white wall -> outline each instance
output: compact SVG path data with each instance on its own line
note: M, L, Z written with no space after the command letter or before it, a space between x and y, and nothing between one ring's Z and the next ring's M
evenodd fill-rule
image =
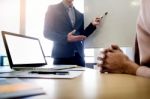
M97 48L106 47L112 43L118 44L119 45L123 47L129 47L133 46L136 32L136 22L138 14L140 0L85 0L85 26L91 22L94 17L101 16L106 12L108 12L108 14L107 16L103 18L101 26L98 27L98 28L93 35L90 36L86 41L86 47L95 48Z
M19 20L20 22L19 17L19 1L21 0L0 0L0 32L1 34L1 31L6 31L17 32L18 34L19 30ZM0 35L0 55L5 55L5 51L2 39L2 36Z

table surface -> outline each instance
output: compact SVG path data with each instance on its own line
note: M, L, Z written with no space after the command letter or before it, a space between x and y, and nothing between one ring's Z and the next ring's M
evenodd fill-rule
M43 95L31 97L31 98L48 99L150 99L150 79L131 75L123 74L100 74L100 72L96 70L86 68L86 69L79 77L71 79L28 79L27 81L34 83L42 87L46 93L46 95Z

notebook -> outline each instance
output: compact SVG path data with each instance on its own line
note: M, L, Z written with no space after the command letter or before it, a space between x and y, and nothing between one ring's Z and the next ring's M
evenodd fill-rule
M25 69L34 70L49 70L50 68L42 68L42 67L46 67L47 64L40 41L38 38L27 36L15 33L4 31L2 31L2 36L4 43L4 44L6 51L9 63L11 68L17 70L27 70ZM65 65L63 66L56 66L55 68L51 68L51 69L59 69L74 68L78 66L74 65Z
M14 78L16 79L2 79L1 77L0 82L0 99L15 99L26 98L28 97L29 99L29 96L41 95L45 95L46 94L43 89L44 88L42 88L39 86L33 83L32 83L18 79Z

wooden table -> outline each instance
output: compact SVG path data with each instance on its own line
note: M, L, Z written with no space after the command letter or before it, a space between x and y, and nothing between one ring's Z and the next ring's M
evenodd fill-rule
M146 78L140 77L124 74L101 74L97 71L92 69L85 69L87 70L83 72L83 74L76 78L70 79L35 79L27 80L39 85L40 87L41 85L46 92L46 95L36 96L30 98L49 99L150 99L150 79Z

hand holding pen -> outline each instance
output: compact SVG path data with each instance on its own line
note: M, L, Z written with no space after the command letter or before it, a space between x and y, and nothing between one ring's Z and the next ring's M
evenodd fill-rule
M109 13L107 12L106 11L104 15L100 17L96 17L92 22L93 25L96 26L100 24L102 19Z
M92 21L92 25L95 26L99 25L101 21L101 18L99 17L97 17Z

